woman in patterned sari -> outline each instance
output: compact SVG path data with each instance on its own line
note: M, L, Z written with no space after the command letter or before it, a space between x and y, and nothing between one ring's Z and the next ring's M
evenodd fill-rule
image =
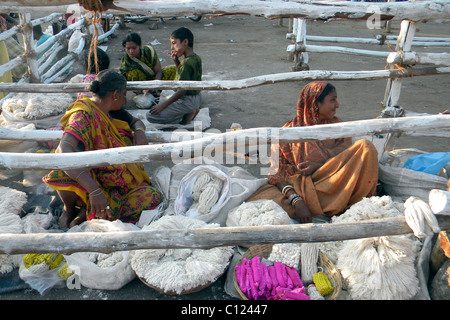
M313 216L317 222L328 221L330 217L344 211L350 206L366 197L375 195L378 178L378 162L377 151L371 142L361 139L352 144L351 138L318 141L289 143L283 143L278 146L278 159L271 162L271 171L269 175L269 184L262 187L253 194L247 201L262 199L271 199L280 204L289 215L301 223L313 222ZM286 123L283 127L294 127L327 124L342 122L335 114L338 107L337 94L336 89L329 83L322 81L314 81L305 86L300 93L297 103L297 112L295 118Z
M131 33L123 40L122 44L125 49L126 53L122 58L120 68L120 73L129 81L169 80L175 80L176 66L171 66L162 68L156 51L149 45L142 46L142 41L140 37L137 33ZM144 93L148 92L144 89ZM160 92L154 92L158 94Z
M62 229L76 225L88 219L98 218L112 220L120 219L125 222L136 223L144 209L153 209L162 201L161 194L156 188L151 186L151 182L142 164L121 164L83 170L78 169L70 170L54 170L44 177L43 181L52 188L56 190L64 205L64 211L60 218L59 223ZM98 74L96 79L88 86L93 98L84 97L71 104L60 121L64 129L64 133L56 152L79 152L129 146L135 144L148 144L145 134L145 125L139 120L133 117L125 110L121 108L126 102L126 81L124 77L112 70L104 70Z

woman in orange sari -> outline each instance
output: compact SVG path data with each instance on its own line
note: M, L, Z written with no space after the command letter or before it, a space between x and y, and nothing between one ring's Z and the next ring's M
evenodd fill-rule
M124 222L136 223L144 209L153 209L162 201L161 194L156 188L151 186L151 182L141 163L112 165L84 170L77 169L71 170L54 170L44 177L43 181L52 188L56 190L64 205L64 209L59 221L60 227L64 229L80 223L88 219L98 218L112 220L120 219ZM129 146L135 144L148 144L145 134L145 125L139 120L133 117L121 107L126 103L126 79L118 73L112 70L104 70L98 74L95 80L90 83L89 90L92 94L92 98L84 97L76 101L70 106L60 121L64 129L64 133L56 152L79 152Z
M271 199L280 204L290 217L301 223L313 222L312 217L323 218L328 218L344 211L353 204L367 197L375 195L378 176L378 162L377 151L371 142L364 140L359 140L352 144L351 138L343 138L309 142L283 143L278 146L278 161L272 161L269 176L269 184L262 187L253 194L247 201L262 199ZM282 127L290 127L309 126L342 122L335 114L338 107L337 94L335 87L325 81L314 81L305 86L300 93L297 103L297 112L295 117Z

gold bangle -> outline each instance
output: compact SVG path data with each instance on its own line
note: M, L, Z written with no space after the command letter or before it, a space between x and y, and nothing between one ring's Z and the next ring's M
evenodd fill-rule
M141 131L145 133L145 129L143 128L139 128L141 127L134 129L134 132L139 131Z
M296 202L301 201L303 201L303 198L299 196L300 197L298 197L294 199L293 198L292 205L294 208L296 203Z

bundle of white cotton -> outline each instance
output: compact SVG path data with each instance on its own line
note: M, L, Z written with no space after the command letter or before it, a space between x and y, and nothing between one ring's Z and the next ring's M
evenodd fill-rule
M390 196L373 196L369 198L364 198L360 201L352 206L342 214L337 216L333 216L331 220L332 223L339 223L354 222L373 219L396 217L403 216L403 203L393 201ZM337 262L340 250L344 242L342 241L333 241L327 242L319 243L319 248L333 263Z
M0 186L0 233L23 233L23 225L20 216L23 207L27 201L27 196L24 192L14 189L7 187Z
M13 114L15 118L20 119L28 120L41 119L64 113L69 105L74 102L73 95L66 93L19 93L11 98L5 99L2 106L3 109Z
M295 243L281 243L277 244L273 244L271 252L268 258L269 261L282 263L297 270L299 269L300 256L301 246Z
M272 200L255 200L257 201L246 202L231 210L228 214L226 225L229 226L250 226L273 225L282 225L291 224L291 220L288 214L277 203Z
M337 265L343 277L347 282L351 298L355 300L404 300L413 298L417 293L419 289L419 283L414 263L416 256L414 251L415 243L411 238L404 236L392 236L388 237L380 237L346 241L340 253Z
M13 271L14 268L18 268L20 265L21 260L23 256L24 255L19 254L11 255L4 254L0 254L0 274L8 273L12 271Z
M159 289L167 293L175 293L177 294L194 289L212 282L222 275L228 265L229 260L233 253L232 247L218 247L210 249L163 249L137 250L132 253L131 266L138 276L151 286ZM208 224L200 220L179 215L166 215L147 226L143 226L143 230L198 229L219 227L219 224Z

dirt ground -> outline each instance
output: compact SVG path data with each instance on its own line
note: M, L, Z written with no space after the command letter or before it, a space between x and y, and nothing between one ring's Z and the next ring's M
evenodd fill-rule
M111 59L111 68L118 69L120 60L124 53L121 43L126 34L131 31L140 33L144 43L159 42L154 47L158 53L163 66L171 65L172 61L168 55L170 32L182 26L188 27L195 35L194 51L201 56L203 63L203 80L234 80L275 73L290 72L295 63L287 59L286 49L290 42L286 37L288 30L288 20L269 20L262 18L243 16L226 16L224 17L203 17L198 23L185 18L148 21L142 24L128 23L125 29L118 29L114 37L104 44ZM295 115L297 96L307 81L267 85L248 89L229 91L203 91L203 107L209 108L213 128L225 132L234 123L239 123L244 128L267 127L280 127ZM199 293L182 297L166 296L148 288L137 280L118 291L111 291L54 289L44 296L32 290L23 290L0 295L0 299L82 299L97 300L120 299L226 299L230 298L223 292L223 276L213 285ZM379 116L386 85L386 80L374 81L332 81L337 88L340 107L337 114L345 121L371 119ZM409 111L423 113L436 114L450 108L450 76L423 76L404 79L400 101L400 105ZM340 71L385 69L386 59L354 55L309 53L309 65L311 70L333 70ZM327 23L312 21L307 23L307 34L323 36L341 36L373 38L384 30L369 30L364 22L343 22L335 21ZM449 139L437 138L415 138L402 137L395 141L394 148L417 148L429 152L450 151ZM450 23L427 23L418 25L417 36L448 36L450 29ZM369 45L321 43L310 44L335 45L376 50L389 51L387 46ZM414 48L414 50L432 52L449 52L448 47ZM398 34L400 22L394 22L391 29L392 34ZM257 167L249 165L247 169L253 173L258 174ZM73 73L83 73L81 67Z
M295 63L288 59L286 49L290 42L286 37L289 23L288 19L276 20L243 16L225 16L223 17L203 17L198 23L182 17L175 20L154 21L150 20L143 24L127 23L125 29L117 30L115 38L103 44L108 46L107 52L111 58L111 68L119 68L120 60L124 53L121 43L127 32L136 32L140 34L144 43L159 42L154 47L158 53L163 67L173 64L168 54L170 50L169 37L172 31L182 26L189 28L194 34L194 51L201 56L203 64L203 80L235 80L276 73L290 72ZM296 103L300 90L309 81L302 81L265 85L248 89L225 91L202 91L203 107L209 108L212 122L211 127L224 132L234 123L240 123L243 128L270 127L280 127L295 115ZM379 116L386 86L386 79L371 81L332 81L337 88L340 107L337 114L345 121L371 119ZM423 113L436 114L450 108L449 75L441 76L420 76L404 79L399 104L407 111ZM385 68L386 62L384 58L332 53L309 53L309 65L311 70L333 70L337 71L380 70ZM322 36L340 36L373 38L385 30L367 29L366 22L346 21L334 21L326 23L317 21L309 21L307 25L307 34ZM421 148L425 151L447 151L450 145L444 141L430 143L429 138L419 139L409 139L403 138L393 147L398 148L407 146ZM434 23L418 24L416 36L447 36L450 30L450 23ZM386 45L337 44L333 43L307 42L316 45L333 45L384 51L391 51ZM412 47L419 52L448 52L448 47ZM397 35L399 31L400 21L392 23L391 34Z

